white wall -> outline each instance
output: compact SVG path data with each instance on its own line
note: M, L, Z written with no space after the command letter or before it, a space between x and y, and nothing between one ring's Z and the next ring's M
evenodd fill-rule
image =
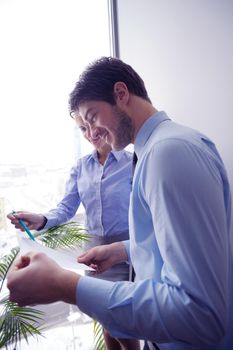
M233 189L233 143L232 139L233 127L233 0L118 0L118 21L120 57L135 68L144 80L151 99L155 107L164 110L171 116L173 120L197 129L206 134L214 140L221 154L227 168L231 184Z

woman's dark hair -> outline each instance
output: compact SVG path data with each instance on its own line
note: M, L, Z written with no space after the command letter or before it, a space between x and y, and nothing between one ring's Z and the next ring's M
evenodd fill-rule
M115 106L115 97L113 92L114 84L119 81L124 82L128 88L129 92L150 102L144 83L140 76L135 72L131 66L116 58L110 57L102 57L89 65L80 76L79 79L69 97L69 107L70 111L74 111L78 109L79 105L83 102L94 100L97 101L105 101Z

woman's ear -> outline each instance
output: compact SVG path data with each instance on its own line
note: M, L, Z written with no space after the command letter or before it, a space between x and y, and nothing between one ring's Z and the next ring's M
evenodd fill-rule
M129 96L129 92L127 87L125 83L118 81L120 82L116 82L114 85L113 91L114 93L116 103L119 107L127 104L128 102Z

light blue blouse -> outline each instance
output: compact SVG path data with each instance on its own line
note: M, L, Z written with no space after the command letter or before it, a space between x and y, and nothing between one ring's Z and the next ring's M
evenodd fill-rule
M231 196L225 168L215 146L208 138L196 131L172 122L164 112L158 112L146 121L141 128L136 138L135 149L138 159L134 175L129 217L130 242L125 243L136 273L136 282L113 282L96 280L86 277L81 277L76 290L77 304L80 309L103 324L115 337L148 339L159 344L160 349L172 350L231 349L233 342L233 279L232 258L230 247Z
M86 216L86 227L89 234L101 236L109 236L128 231L128 214L130 193L132 186L132 153L124 151L111 151L103 166L99 163L96 152L79 159L76 166L72 168L69 178L67 182L65 195L57 207L44 214L48 221L44 229L66 222L74 216L81 202L85 208Z

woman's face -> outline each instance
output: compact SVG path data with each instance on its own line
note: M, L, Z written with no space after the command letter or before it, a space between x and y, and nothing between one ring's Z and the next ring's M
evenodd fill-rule
M91 135L89 126L84 122L80 116L76 116L75 119L76 124L81 131L83 135L97 150L103 148L106 144L105 140L98 135L94 136L93 134Z

